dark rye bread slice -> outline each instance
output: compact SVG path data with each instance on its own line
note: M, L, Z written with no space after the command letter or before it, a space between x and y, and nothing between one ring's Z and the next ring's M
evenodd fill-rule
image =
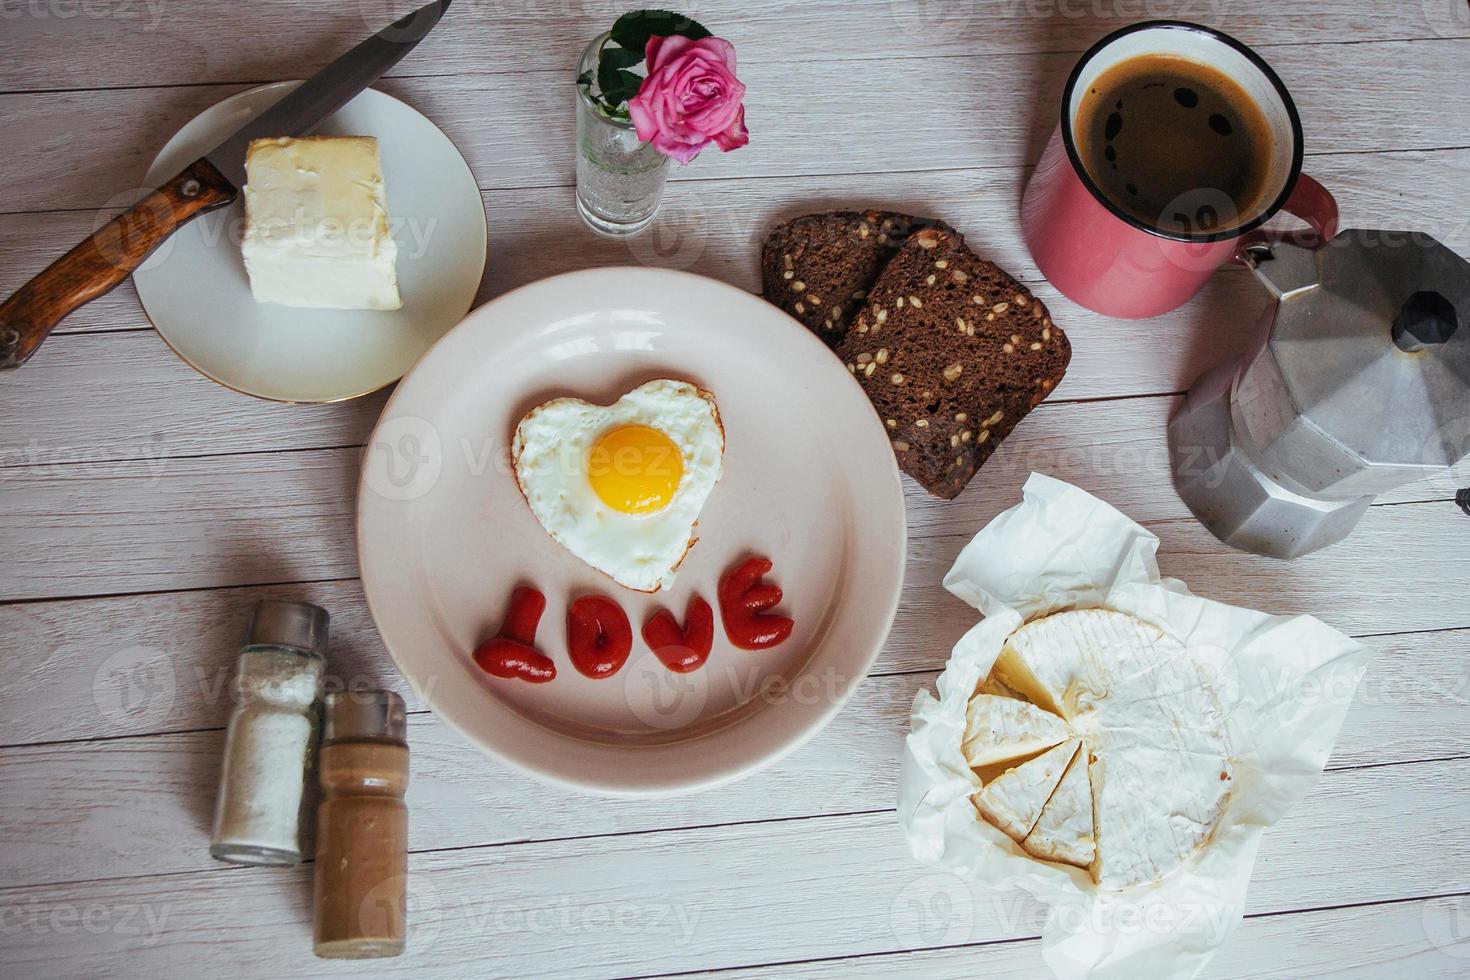
M1070 343L1039 300L997 266L974 255L958 236L937 228L917 231L887 265L837 353L858 378L886 426L901 468L937 497L953 499L1018 422L1061 381L1071 357Z
M868 291L885 265L915 228L933 226L947 227L941 223L896 212L870 210L826 212L802 216L773 228L761 249L763 297L800 321L829 346L835 348L849 329L851 317L862 308Z

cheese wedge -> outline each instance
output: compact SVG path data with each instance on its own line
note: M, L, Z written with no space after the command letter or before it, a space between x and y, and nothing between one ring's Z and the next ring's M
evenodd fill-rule
M1070 719L1118 693L1128 696L1127 682L1161 656L1152 649L1163 640L1173 645L1164 657L1183 649L1159 630L1129 616L1108 610L1092 609L1060 613L1028 623L1009 636L993 670L1000 681L1039 704Z
M1136 744L1118 745L1116 739L1104 737L1095 741L1098 747L1089 771L1096 824L1097 853L1092 867L1093 877L1102 888L1121 889L1162 878L1180 866L1208 841L1226 805L1230 783L1228 767L1217 757L1182 755Z
M1041 859L1071 864L1089 869L1096 857L1094 834L1093 803L1089 774L1089 751L1085 743L1082 750L1077 753L1030 833L1021 843L1027 852Z
M982 693L973 696L967 707L963 748L967 761L972 768L979 768L1034 754L1061 743L1068 737L1068 727L1060 717L1027 702L1008 697Z
M255 300L296 307L392 310L402 307L396 276L397 247L390 233L377 140L371 136L255 139L249 146L246 158L247 183L244 188L246 227L242 242L243 258Z
M1026 838L1030 833L1080 745L1079 740L1071 739L1005 772L985 786L974 798L975 806L985 818L1018 842Z

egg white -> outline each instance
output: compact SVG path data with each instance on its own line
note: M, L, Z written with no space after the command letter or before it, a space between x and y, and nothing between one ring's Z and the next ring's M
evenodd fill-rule
M578 558L627 588L650 593L672 585L677 567L696 540L694 533L700 511L722 473L724 435L713 394L687 382L660 378L629 391L611 406L598 406L570 396L545 402L528 412L516 427L511 447L515 478L535 517L551 537ZM598 438L611 430L632 425L647 426L669 437L681 454L683 474L668 505L651 513L627 514L604 504L587 477L587 459Z

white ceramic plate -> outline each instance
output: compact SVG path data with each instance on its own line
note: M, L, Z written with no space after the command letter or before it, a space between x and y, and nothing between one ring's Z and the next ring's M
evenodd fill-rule
M742 290L685 272L617 268L564 274L509 293L479 309L433 348L397 388L368 444L358 499L358 549L365 595L386 645L413 687L441 718L487 752L551 782L615 795L652 795L692 790L732 779L782 755L818 730L835 714L877 657L896 611L904 572L905 516L899 475L887 437L859 386L827 348L785 314ZM621 588L560 548L533 518L511 474L508 446L515 425L528 408L566 394L606 405L631 387L660 376L691 381L714 392L726 434L724 473L704 507L695 544L670 589L651 596ZM716 584L727 567L752 553L768 556L797 626L791 638L770 652L733 649L720 626ZM471 651L500 624L513 586L532 583L548 597L536 644L559 665L557 678L541 685L491 678L474 664ZM626 610L635 630L634 653L618 675L597 681L578 675L565 654L565 609L571 598L591 591L611 596ZM682 623L688 596L697 591L716 609L717 641L708 663L687 676L668 672L636 636L655 607L670 607Z
M454 145L432 122L399 100L368 89L315 130L319 135L365 135L378 137L392 231L399 248L397 269L404 306L398 311L351 311L300 309L253 301L239 248L244 225L243 201L194 221L168 240L133 276L142 304L164 340L193 368L227 387L262 398L294 402L337 401L366 394L399 379L426 349L464 316L472 303L486 262L486 225L482 201L473 175ZM168 142L150 167L145 183L152 187L174 175L300 83L281 82L242 92L211 107L188 123Z

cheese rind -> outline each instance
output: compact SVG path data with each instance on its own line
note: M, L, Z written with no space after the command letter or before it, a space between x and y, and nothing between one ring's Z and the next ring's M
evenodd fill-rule
M1075 756L1030 833L1021 843L1027 852L1038 858L1089 868L1094 862L1096 854L1092 795L1089 774L1090 753L1086 744Z
M1058 744L1068 737L1068 727L1060 717L1027 702L1008 697L979 693L968 703L963 747L967 761L972 768L979 768L1034 754Z
M390 234L384 187L376 138L355 136L257 139L250 144L246 158L247 183L244 189L246 224L241 250L255 300L296 307L389 310L401 308L396 272L397 247Z
M985 786L974 798L976 807L989 821L1018 842L1029 835L1080 745L1079 740L1073 739L1054 747L1040 755L1006 771Z

